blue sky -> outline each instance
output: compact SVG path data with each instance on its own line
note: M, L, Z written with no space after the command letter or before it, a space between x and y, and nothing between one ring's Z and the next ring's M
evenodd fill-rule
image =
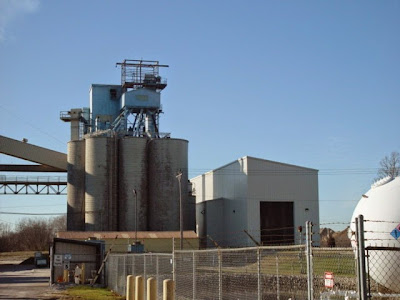
M189 177L220 166L246 155L319 169L320 223L344 223L349 221L360 196L368 190L373 180L381 158L393 151L399 151L400 73L400 1L150 1L78 1L0 0L0 134L17 139L27 138L30 143L64 152L69 138L69 126L59 120L59 112L88 105L88 91L91 83L120 83L120 71L114 64L126 58L156 60L171 66L162 73L168 80L168 87L163 91L162 100L164 112L160 119L161 131L171 132L173 137L189 139ZM23 212L66 212L66 198L61 196L28 196L0 195L0 211ZM19 217L1 214L0 221L15 223ZM22 162L0 154L0 164Z

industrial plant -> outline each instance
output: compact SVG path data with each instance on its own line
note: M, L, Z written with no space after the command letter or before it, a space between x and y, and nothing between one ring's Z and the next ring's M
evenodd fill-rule
M159 72L168 68L157 61L139 60L125 60L116 64L121 70L121 84L91 84L89 92L89 107L75 108L60 113L60 120L70 123L70 138L67 149L67 155L30 144L26 141L19 141L0 136L0 152L37 163L38 165L3 166L4 171L45 172L67 172L67 182L49 182L44 185L37 182L4 182L3 192L17 194L21 192L39 194L45 191L59 195L67 193L67 232L85 232L80 238L94 237L99 232L143 232L169 232L180 231L180 240L190 236L194 231L201 240L200 247L216 246L231 247L302 243L301 227L307 221L312 221L318 229L319 217L318 170L246 156L221 167L188 180L188 140L172 138L170 133L160 131L160 116L162 112L161 93L167 86L167 81Z
M160 128L159 116L162 111L161 100L161 93L168 83L160 75L159 69L169 67L156 61L136 60L126 60L116 65L121 67L121 84L92 84L89 93L90 107L76 108L60 114L60 119L71 124L71 139L68 144L67 231L176 231L180 229L180 212L183 216L183 230L195 230L195 206L189 205L188 176L188 140L170 138L170 133L161 133Z
M219 299L264 299L264 296L275 298L274 293L292 299L313 299L314 295L336 296L365 295L360 299L367 299L367 282L369 295L385 293L398 299L400 266L394 263L400 261L400 178L391 176L374 183L369 191L363 194L352 216L348 233L353 248L325 248L320 241L318 170L249 156L245 156L188 180L188 140L175 138L160 130L161 93L167 86L166 80L159 71L168 67L156 61L140 60L125 60L116 64L121 70L121 84L91 84L89 92L89 107L75 108L60 113L60 120L70 123L70 138L66 154L29 144L25 137L21 142L0 135L0 153L27 160L37 164L21 165L0 165L2 171L23 172L67 172L67 180L46 182L9 180L3 179L0 186L0 192L6 194L44 194L67 195L67 231L57 233L50 250L51 282L71 282L71 263L80 263L85 266L81 274L82 283L89 283L93 286L97 281L122 294L127 291L131 276L135 274L137 280L167 278L167 283L172 282L179 299L210 299L217 295ZM157 295L161 291L163 282L159 281ZM249 285L242 289L242 281ZM317 263L313 264L314 252ZM149 252L143 255L131 254ZM180 246L176 252L178 239Z

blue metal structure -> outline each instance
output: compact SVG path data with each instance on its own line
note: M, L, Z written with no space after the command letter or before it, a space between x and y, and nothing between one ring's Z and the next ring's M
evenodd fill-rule
M66 113L61 112L61 119L68 122L76 122L75 126L70 127L80 131L71 134L71 141L80 138L83 134L101 132L105 130L112 130L120 135L127 136L157 138L161 137L159 130L159 115L162 111L160 97L160 93L167 85L166 80L159 75L159 67L168 67L168 65L160 65L158 61L136 60L126 60L117 64L121 69L121 85L97 84L92 84L90 90L90 107L82 109L79 114L72 110Z

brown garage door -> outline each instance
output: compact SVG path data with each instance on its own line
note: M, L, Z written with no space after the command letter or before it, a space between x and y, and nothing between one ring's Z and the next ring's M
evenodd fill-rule
M293 202L260 202L260 217L261 241L263 245L281 245L294 244L294 225L293 206Z

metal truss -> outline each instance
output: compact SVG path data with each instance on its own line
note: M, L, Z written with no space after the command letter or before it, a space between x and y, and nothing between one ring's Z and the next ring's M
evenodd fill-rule
M66 191L67 183L66 178L62 177L38 177L34 178L24 177L12 177L0 176L0 194L13 194L42 195L67 195Z

